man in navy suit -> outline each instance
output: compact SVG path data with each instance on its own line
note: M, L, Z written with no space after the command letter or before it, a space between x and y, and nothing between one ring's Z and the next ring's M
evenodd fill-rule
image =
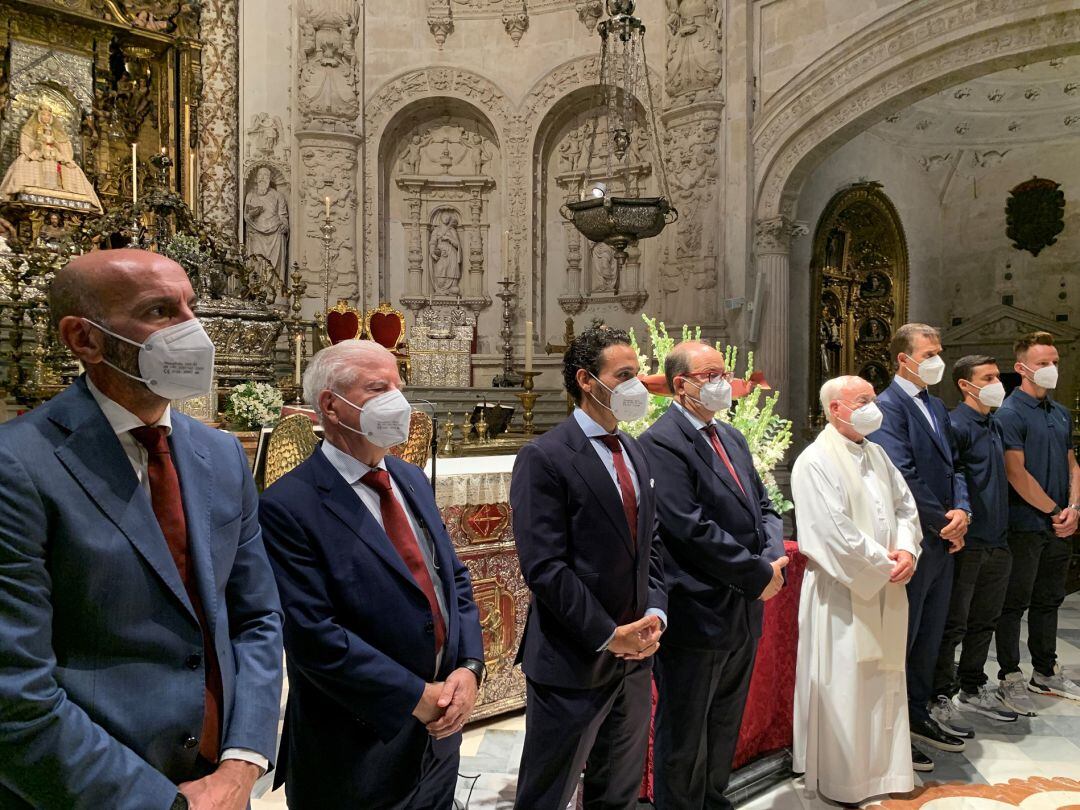
M177 808L240 810L247 806L253 784L274 756L281 686L281 618L277 594L257 520L257 497L244 452L235 438L170 410L170 398L210 392L214 347L193 314L194 294L184 270L172 260L149 252L127 249L94 252L73 259L53 280L49 295L51 315L61 338L87 372L51 401L0 427L0 799L3 808L109 808L113 810L167 810Z
M316 408L326 437L311 457L263 492L259 516L283 601L289 692L275 788L284 782L289 807L295 810L335 808L446 810L453 805L462 728L472 710L484 671L481 631L468 572L455 554L425 475L416 467L387 453L388 448L407 439L411 409L403 395L396 362L391 352L371 341L347 340L313 356L304 375L305 400Z
M714 417L731 406L731 373L725 369L724 356L708 343L695 340L676 345L665 358L664 372L675 402L643 435L640 442L652 469L658 471L655 489L672 626L657 656L655 670L659 696L656 719L654 803L658 810L695 810L732 808L725 795L761 630L764 602L778 594L784 584L783 524L755 470L746 440L737 430Z
M656 534L654 482L648 461L635 440L618 430L618 422L640 419L648 406L648 393L637 378L639 363L626 331L594 325L570 344L564 356L564 385L578 406L569 418L521 449L514 467L510 493L515 539L523 576L533 595L518 655L527 679L526 737L520 765L515 806L524 810L564 810L585 768L584 806L593 810L627 810L636 806L648 739L652 656L666 623L661 546Z
M875 400L884 416L882 427L867 438L882 446L892 462L899 469L915 498L923 534L919 566L907 586L909 605L906 670L911 733L914 739L943 751L963 751L965 746L963 737L974 734L947 698L931 712L934 672L950 604L954 562L951 555L960 550L971 518L968 494L947 410L941 400L929 394L926 388L940 381L945 367L938 330L925 324L913 323L900 327L891 340L890 354L898 368L894 381ZM913 765L916 770L932 771L934 762L912 746Z

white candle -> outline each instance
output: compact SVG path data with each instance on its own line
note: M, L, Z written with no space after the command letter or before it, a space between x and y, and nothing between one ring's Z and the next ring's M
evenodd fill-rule
M302 334L298 332L294 336L295 346L295 357L294 384L298 386L301 384L302 375L301 374L302 352Z
M137 203L138 196L137 185L137 143L131 143L132 157L132 163L131 167L132 177L132 203Z
M509 255L510 235L509 231L505 230L503 234L502 255L502 259L504 263L504 278L509 280L511 276L510 259Z
M527 321L526 324L524 352L525 352L525 372L533 372L533 321Z
M190 139L190 133L191 129L190 124L190 115L191 109L190 104L185 104L184 111L184 128L183 137L186 141Z
M194 213L196 206L196 191L197 187L196 180L196 154L192 151L189 155L189 205Z
M328 195L324 198L325 208L325 217L329 220L331 213L331 199Z

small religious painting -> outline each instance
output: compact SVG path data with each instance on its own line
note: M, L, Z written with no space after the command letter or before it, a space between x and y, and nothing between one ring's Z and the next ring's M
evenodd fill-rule
M879 393L885 389L891 382L891 376L887 370L879 363L868 363L861 368L858 375L871 383L875 391Z
M1036 257L1045 248L1055 244L1058 236L1064 229L1065 196L1058 183L1048 179L1035 177L1011 189L1006 205L1006 234L1017 250L1026 250Z
M861 284L859 290L861 298L882 298L890 294L891 288L891 281L888 276L883 273L877 272L871 272Z
M880 318L870 318L861 324L859 330L859 341L866 343L882 343L888 340L889 336L889 326Z
M825 263L826 267L832 270L841 270L843 267L843 263L847 238L847 233L840 229L834 229L829 233L826 244L825 255Z

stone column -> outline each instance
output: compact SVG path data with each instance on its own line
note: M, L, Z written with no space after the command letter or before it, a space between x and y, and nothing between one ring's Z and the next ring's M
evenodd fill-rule
M239 43L238 0L204 0L201 13L201 34L204 44L202 55L202 93L198 109L199 168L198 183L201 215L223 231L238 235L239 161Z
M470 198L469 203L472 235L469 251L468 284L462 284L462 297L481 298L484 294L484 268L485 248L484 244L487 228L482 219L483 209L482 187L471 187L470 192Z
M752 313L752 321L757 327L756 334L749 335L755 352L755 367L764 372L766 379L773 388L779 390L780 396L776 411L781 414L788 413L787 393L790 386L789 355L790 332L789 327L790 298L789 269L791 244L793 237L808 234L807 225L782 217L757 222L755 233L755 263L757 271L754 290L755 306L761 308Z

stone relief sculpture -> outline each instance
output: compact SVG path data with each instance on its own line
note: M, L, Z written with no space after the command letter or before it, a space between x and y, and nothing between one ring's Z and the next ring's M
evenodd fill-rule
M278 146L282 136L282 124L280 118L264 112L253 115L248 134L249 154L255 157L266 158L273 158L278 157Z
M715 0L667 0L669 38L667 56L667 90L671 98L703 90L710 90L718 85L721 77L721 21Z
M284 195L273 186L271 169L267 166L260 166L255 173L255 186L246 196L244 205L245 245L248 253L264 257L272 268L276 271L280 280L284 280L287 266L287 245L289 229L288 203Z
M444 211L439 215L438 222L430 237L429 252L432 262L432 269L431 273L433 292L437 295L459 296L462 271L462 250L457 218L449 212Z
M97 194L83 171L75 161L72 141L49 106L42 104L26 121L20 133L18 155L8 169L0 185L0 199L13 199L20 195L49 198L56 204L77 208L102 210Z
M487 146L486 140L480 133L476 132L471 135L471 140L467 141L471 143L470 152L472 160L473 175L480 176L484 174L485 165L490 162L492 155L490 150ZM463 138L468 138L468 133L463 131Z
M596 243L591 250L592 276L592 292L613 292L617 271L614 250L605 243Z
M479 132L469 131L466 127L447 124L435 125L424 131L415 134L408 140L397 162L397 173L405 175L425 175L484 176L494 156L493 151L487 138Z
M300 38L301 42L301 62L298 91L301 115L308 121L327 121L352 122L360 112L356 80L357 60L354 43L358 31L359 5L351 0L333 0L316 5L305 3L301 10Z

